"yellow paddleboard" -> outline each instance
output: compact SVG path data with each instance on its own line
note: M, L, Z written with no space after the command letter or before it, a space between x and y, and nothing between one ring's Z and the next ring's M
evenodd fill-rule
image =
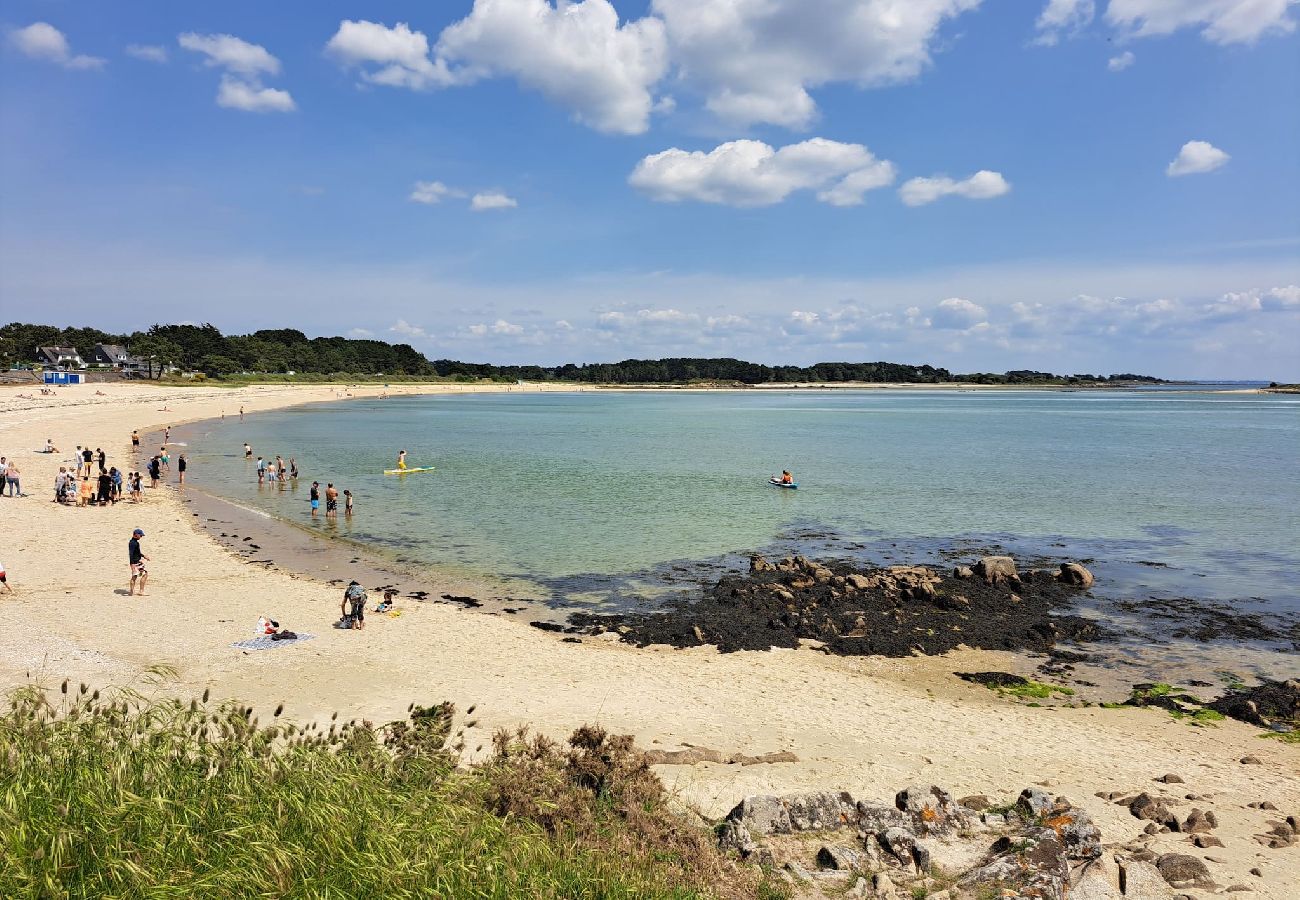
M430 466L428 467L411 467L404 469L393 469L383 470L383 474L388 475L402 475L423 472L433 471L435 467Z

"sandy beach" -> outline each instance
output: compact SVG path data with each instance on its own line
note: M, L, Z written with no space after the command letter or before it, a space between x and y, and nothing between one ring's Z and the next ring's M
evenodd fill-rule
M1247 885L1261 898L1292 898L1300 881L1300 847L1269 849L1255 840L1279 815L1246 806L1270 800L1283 815L1300 813L1300 746L1260 739L1260 730L1230 720L1212 728L1192 728L1157 710L1027 707L955 678L953 671L1029 670L1009 654L969 651L922 659L845 659L805 650L719 654L710 649L638 649L601 640L567 643L511 617L405 600L400 617L371 616L365 631L335 631L340 591L321 581L255 565L212 540L198 525L171 478L141 504L77 510L52 503L54 477L77 443L105 449L111 465L133 469L130 432L258 411L352 396L467 390L541 390L541 386L258 386L235 389L92 383L42 398L34 387L0 388L0 453L19 461L26 497L0 499L0 555L16 593L0 595L8 627L0 630L0 688L36 680L53 687L66 677L98 685L130 683L149 665L167 663L179 676L162 689L183 696L211 691L268 708L282 702L298 722L331 716L385 721L401 717L410 702L454 701L466 722L470 756L481 751L496 728L527 724L558 737L589 721L632 735L643 748L710 747L726 753L794 752L800 762L743 766L707 763L660 768L664 780L708 816L721 816L746 794L842 789L862 798L889 798L907 784L921 783L1008 800L1032 784L1066 796L1095 816L1107 843L1128 844L1146 825L1096 793L1164 790L1183 815L1193 804L1216 811L1224 847L1197 851L1181 833L1159 835L1153 849L1204 856L1220 886ZM248 637L262 613L314 640L252 654L230 646ZM127 597L126 541L135 527L143 528L151 578L146 597ZM1165 773L1179 774L1185 784L1156 784ZM36 453L49 437L61 453ZM433 587L456 593L465 586L450 583Z

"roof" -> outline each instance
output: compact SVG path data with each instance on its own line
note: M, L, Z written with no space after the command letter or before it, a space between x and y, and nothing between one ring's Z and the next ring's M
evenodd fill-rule
M121 345L105 344L97 344L96 349L103 354L115 359L127 357L128 353L127 349Z
M75 356L79 357L78 351L72 347L38 347L39 352L52 356Z

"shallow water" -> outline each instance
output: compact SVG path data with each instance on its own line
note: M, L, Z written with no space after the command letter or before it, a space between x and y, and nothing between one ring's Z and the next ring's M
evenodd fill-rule
M1129 594L1245 600L1271 611L1300 612L1300 549L1300 400L1283 396L1160 391L985 392L789 391L454 395L342 401L177 428L174 437L187 441L194 485L273 515L366 542L408 563L527 579L564 604L652 601L664 588L705 576L752 550L800 550L881 560L901 540L914 559L954 548L1000 546L1024 555L1094 558L1111 586ZM246 439L261 456L295 456L303 477L294 488L259 487L241 449ZM358 513L335 523L308 515L307 490L312 479L354 491ZM411 465L436 465L436 472L384 477L400 448L407 448ZM785 466L795 471L799 491L774 490L765 479Z

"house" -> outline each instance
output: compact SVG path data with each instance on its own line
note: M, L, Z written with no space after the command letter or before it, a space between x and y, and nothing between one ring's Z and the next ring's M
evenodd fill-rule
M74 369L85 369L86 365L76 349L71 347L38 347L38 360L44 367L69 370Z
M109 366L130 375L142 375L148 370L148 362L130 354L126 348L120 345L102 344L97 344L93 353L92 362L100 366Z

